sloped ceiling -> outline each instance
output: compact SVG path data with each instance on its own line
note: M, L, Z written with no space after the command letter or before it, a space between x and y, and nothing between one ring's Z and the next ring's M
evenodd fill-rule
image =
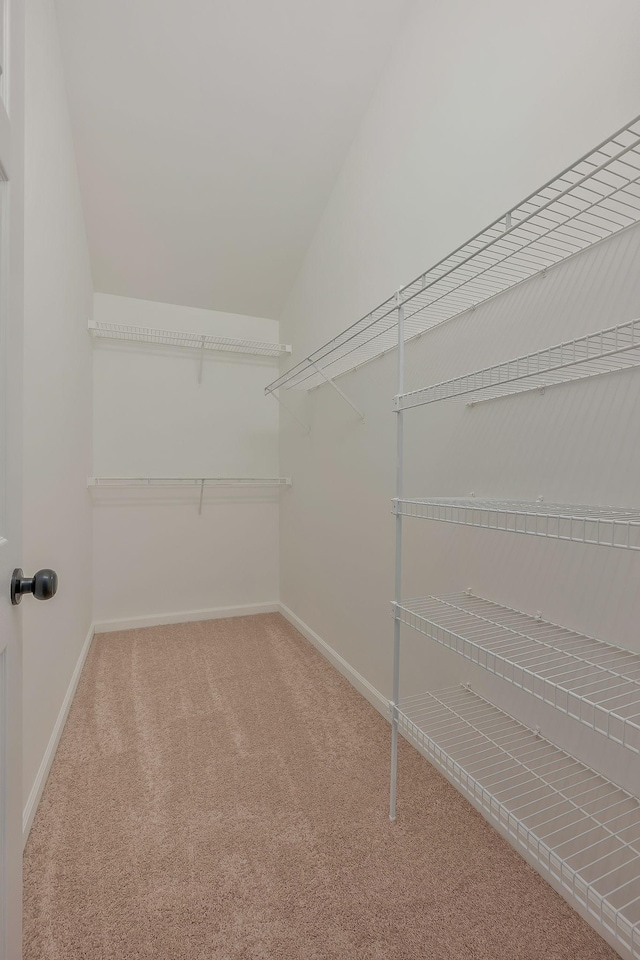
M56 0L75 145L96 291L261 316L277 317L297 272L359 122L384 69L385 59L400 31L411 0Z

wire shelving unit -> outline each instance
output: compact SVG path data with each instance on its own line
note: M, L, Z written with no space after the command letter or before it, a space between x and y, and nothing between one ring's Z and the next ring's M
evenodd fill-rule
M272 383L267 392L295 387L309 389L393 348L397 350L395 535L395 587L393 604L393 684L390 704L391 730L390 820L396 820L398 740L401 731L551 876L559 887L601 925L606 934L640 960L640 801L475 694L460 688L403 700L400 696L400 628L407 626L637 756L640 752L640 654L465 592L438 597L402 598L403 519L416 518L632 551L640 551L640 508L465 497L409 498L404 494L404 416L412 408L458 397L472 403L640 366L640 320L633 320L480 370L410 392L405 392L405 344L414 337L640 221L640 117L361 320Z
M640 366L640 320L634 320L474 372L400 395L395 400L395 409L406 409L434 402L462 397L472 404L548 387Z
M403 339L410 340L437 325L463 313L640 221L640 121L638 117L443 259L430 268L333 339L324 344L271 383L266 389L267 393L295 388L308 390L349 371L397 347L397 309L404 309Z
M291 478L275 477L264 478L258 477L243 477L239 478L223 477L156 477L89 477L87 483L89 488L115 489L130 488L140 489L155 488L162 488L169 489L184 488L195 491L199 494L198 505L198 513L202 515L205 489L210 488L279 488L291 486Z
M216 487L279 487L291 485L291 479L279 477L264 478L252 477L233 478L229 477L208 477L204 478L190 477L154 477L92 477L88 479L88 487L191 487L195 486Z
M549 622L500 605L469 593L404 600L394 607L399 621L582 723L635 753L640 755L640 655Z
M210 336L192 333L167 331L131 325L96 322L88 328L95 338L156 344L181 347L266 356L278 358L291 352L291 345L243 339Z
M402 732L470 798L501 829L603 927L635 957L640 957L640 804L639 800L466 688L456 687L407 699L399 704L398 719Z
M402 499L393 501L393 512L402 516L443 522L554 539L634 550L640 550L640 509L604 506L547 503L542 500L532 502L469 497L465 498L432 498Z

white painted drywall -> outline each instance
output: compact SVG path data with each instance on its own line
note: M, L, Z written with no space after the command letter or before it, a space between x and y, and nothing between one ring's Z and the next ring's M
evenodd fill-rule
M490 0L477 5L464 0L435 0L415 5L351 147L281 318L282 336L291 339L298 359L347 326L518 202L640 112L640 65L635 51L640 26L640 8L634 0L615 0L605 5L596 0L542 0L534 4Z
M40 567L55 567L60 579L59 594L46 604L27 599L23 604L24 646L24 799L29 799L92 620L92 528L91 503L86 487L86 476L91 464L91 353L86 327L92 310L92 283L60 54L53 0L30 0L26 7L25 202L24 461L24 571L31 574Z
M119 295L268 316L278 313L293 281L360 118L381 73L410 0L324 0L316 3L297 0L180 0L57 0L74 130L96 289Z
M633 2L515 4L500 0L479 4L440 2L418 5L360 129L280 321L282 336L294 345L294 361L339 331L640 112L640 64L634 50L640 11ZM281 417L281 469L295 476L296 484L281 510L281 601L380 691L391 694L393 557L394 431L395 355L391 354L339 379L340 385L367 415L364 425L329 387L286 398L313 427L308 437L283 413ZM411 495L468 495L640 504L637 417L640 401L640 373L630 373L475 408L449 404L407 413L407 493ZM473 587L480 594L638 649L640 557L631 554L416 521L406 521L405 596L416 596ZM627 233L425 337L408 351L408 389L640 315L639 231ZM544 730L637 791L640 777L614 747L532 705L527 698L472 671L461 661L407 630L403 638L404 689L408 694L468 678L530 723L536 717Z
M278 415L275 400L264 396L264 387L277 373L277 361L267 358L206 351L202 382L198 384L199 351L146 344L98 340L94 341L94 476L274 477L279 475ZM206 490L202 514L198 516L198 491L177 490L94 490L94 618L100 624L183 614L264 604L278 600L278 503L288 490ZM106 295L95 294L94 320L278 343L278 321Z

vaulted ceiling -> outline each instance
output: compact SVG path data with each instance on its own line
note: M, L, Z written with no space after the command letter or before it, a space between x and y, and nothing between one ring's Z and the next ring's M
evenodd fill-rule
M412 0L56 0L77 160L96 291L253 315L277 317L302 261L349 146Z

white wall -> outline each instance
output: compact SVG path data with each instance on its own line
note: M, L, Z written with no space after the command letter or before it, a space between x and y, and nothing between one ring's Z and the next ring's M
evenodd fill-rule
M434 0L430 3L416 2L377 91L362 121L281 318L283 337L293 344L295 360L342 330L601 141L640 112L640 68L635 47L640 25L640 8L634 0L615 0L605 5L596 0L542 0L534 4L489 0L477 5L466 0Z
M247 612L278 600L278 514L280 494L276 489L237 490L206 490L202 515L198 515L198 490L94 490L94 616L100 627L166 618L183 619L244 608ZM276 477L279 473L278 416L276 402L264 396L264 386L277 374L277 361L267 358L206 351L202 383L198 383L198 350L96 339L94 347L94 476ZM96 293L94 319L100 321L278 343L279 322Z
M85 481L91 465L91 355L86 326L92 310L92 284L60 56L54 8L52 0L30 0L26 5L25 203L24 465L24 539L23 568L30 574L42 567L55 567L61 580L57 597L45 604L30 600L23 602L24 648L24 799L32 799L31 812L36 808L32 790L44 785L36 780L92 619L91 546L92 533L91 504Z
M294 362L357 318L640 112L640 64L634 51L640 16L637 3L543 2L530 6L498 0L482 4L442 1L417 5L353 145L281 319L282 337L294 345ZM290 392L285 397L313 427L308 437L283 413L281 417L281 467L296 483L281 512L281 601L380 691L391 695L393 557L394 431L395 356L391 354L339 379L340 385L367 415L364 425L326 385L306 396ZM640 401L640 375L631 373L470 409L454 403L407 413L407 494L418 496L477 495L638 505L639 456L631 413ZM415 521L406 521L405 596L416 596L473 587L480 594L637 649L639 557L623 553ZM640 315L640 289L636 269L640 240L637 230L619 237L427 336L408 351L408 389ZM452 656L407 630L404 636L404 691L410 693L468 679L526 720L542 717L542 728L638 791L640 779L614 747L591 737L476 673Z

